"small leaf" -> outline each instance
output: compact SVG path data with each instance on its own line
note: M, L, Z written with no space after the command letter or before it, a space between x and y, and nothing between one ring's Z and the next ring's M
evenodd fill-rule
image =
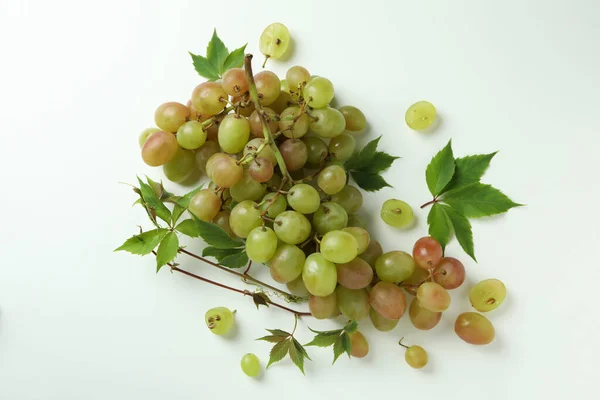
M377 146L382 136L379 137L371 141L361 149L361 151L353 154L345 163L345 167L349 170L366 168L371 162L376 152Z
M244 242L240 240L231 238L228 233L217 225L209 222L202 221L192 214L193 219L198 226L199 234L205 242L211 246L222 249L234 248L243 246Z
M203 77L210 81L214 81L220 78L218 72L208 60L204 57L200 55L196 55L190 52L189 53L192 58L194 67L198 74Z
M175 203L173 207L172 213L171 217L172 225L175 225L181 216L181 215L187 210L179 205L180 204Z
M247 265L249 261L249 259L245 251L240 252L242 253L233 254L225 257L219 260L219 264L231 268L241 268Z
M179 248L179 241L177 235L173 232L169 232L162 240L158 248L156 257L157 265L157 272L165 265L173 260L176 256L178 252Z
M312 361L308 354L304 348L296 339L292 337L293 344L304 357Z
M195 238L200 236L200 230L198 226L194 220L192 219L186 219L182 221L174 228L181 233L191 237Z
M153 181L153 180L146 176L147 181L149 186L150 186L157 197L158 199L162 198L164 192L164 188L162 184L162 181L161 183Z
M246 44L245 45L231 52L227 57L224 62L223 69L223 73L230 69L242 67L244 61Z
M151 187L147 184L141 181L141 180L138 176L138 181L140 185L140 189L142 197L147 206L156 213L157 216L167 223L171 223L171 213L169 210L156 195Z
M427 222L429 225L429 234L439 242L444 250L451 237L452 231L452 223L444 210L444 206L438 203L434 203L428 215Z
M352 347L350 337L348 333L344 332L341 337L342 339L342 345L344 350L347 354L350 359L351 356L351 351Z
M353 333L357 331L358 325L356 321L352 320L351 320L344 326L343 330L348 333Z
M300 350L294 345L296 343L292 343L289 347L289 351L288 352L290 357L292 361L300 370L304 375L304 356ZM295 342L295 339L292 338L292 341Z
M503 213L514 207L523 206L514 202L500 191L490 185L479 183L474 183L467 186L449 192L444 195L443 201L451 206L467 218L476 218L494 215Z
M273 335L276 336L287 337L291 336L291 334L285 331L278 329L265 329Z
M223 67L225 60L229 54L228 50L222 41L217 34L216 29L214 29L212 37L207 47L206 53L206 57L213 67L213 68L218 74L220 78L223 72Z
M480 155L473 155L455 159L455 172L449 184L445 187L441 193L447 192L451 190L463 187L473 183L479 182L486 170L487 170L492 159L498 152Z
M201 190L202 190L203 186L204 185L202 185L198 187L189 192L183 196L179 198L177 198L176 203L182 207L186 209L189 207L189 203L192 197Z
M394 161L399 158L386 153L377 151L373 156L369 164L362 169L366 172L370 172L373 173L378 174L385 171L390 168Z
M254 292L252 295L254 303L258 309L260 305L264 306L269 307L269 301L270 301L268 297L265 293L261 292Z
M228 256L241 253L244 250L240 248L230 249L220 249L213 247L207 247L203 249L202 256L207 257L212 257L219 261Z
M288 352L291 343L289 339L276 343L270 351L270 356L269 361L266 368L268 368L272 364L278 362L284 358Z
M443 205L443 209L452 223L455 235L459 243L463 249L473 260L477 261L474 252L474 245L471 225L467 218L448 205Z
M377 191L385 187L391 187L380 175L367 172L360 170L352 170L351 173L352 177L359 187L366 191Z
M336 340L340 335L342 331L338 330L324 333L319 333L315 336L311 342L304 345L309 346L328 347L334 344Z
M335 342L333 348L334 356L333 363L331 364L335 364L336 360L340 357L339 356L345 352L343 335L339 335L341 336L338 336Z
M455 163L450 140L446 146L433 157L426 170L426 181L430 191L433 196L437 196L452 179L455 169Z
M142 256L151 253L154 248L159 245L164 236L167 234L168 230L161 228L145 232L131 237L122 245L113 251L125 251Z
M273 343L278 343L286 339L286 337L285 336L281 336L269 335L270 336L265 336L257 339L255 340L260 340Z

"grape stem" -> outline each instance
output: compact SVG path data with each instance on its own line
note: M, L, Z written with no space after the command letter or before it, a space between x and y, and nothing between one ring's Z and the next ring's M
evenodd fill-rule
M402 343L402 342L404 339L404 337L402 337L399 342L398 344L403 347L407 349L410 348Z
M244 275L247 275L252 265L252 261L249 261L248 265L245 271L244 270Z
M422 209L430 205L434 204L438 202L438 197L433 197L435 198L430 201L420 206L421 210Z
M270 208L274 203L279 195L283 192L282 188L285 182L285 178L283 178L281 183L279 187L273 196L269 201L265 209L260 215L261 218L264 218L268 212Z

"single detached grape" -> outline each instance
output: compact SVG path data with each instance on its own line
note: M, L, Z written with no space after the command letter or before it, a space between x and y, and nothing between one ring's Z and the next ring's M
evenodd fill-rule
M321 139L317 137L306 137L302 139L307 147L307 164L310 166L320 166L323 161L324 161L328 154L328 148L326 143Z
M347 232L339 230L334 230L325 234L321 240L320 247L322 255L328 260L335 263L347 263L354 259L358 254L358 244L354 236Z
M471 304L477 311L486 312L496 309L504 300L506 296L506 287L500 280L494 279L489 279L478 282L470 291L469 296Z
M213 155L220 152L219 146L217 142L210 140L204 143L200 148L195 151L195 159L197 167L202 173L206 173L206 167L208 159Z
M334 88L332 83L328 79L314 76L308 81L303 90L303 96L308 105L316 109L326 107L332 100L334 96Z
M219 82L204 82L196 87L193 92L191 99L193 107L200 113L203 115L209 115L211 116L219 113L226 107L228 96Z
M391 251L380 256L376 261L375 266L378 277L384 281L397 283L408 279L413 273L415 268L414 261L408 253L401 251Z
M289 31L286 26L280 23L274 23L267 26L261 35L259 41L259 48L262 54L263 54L268 58L278 59L284 56L289 46L291 39Z
M263 145L265 141L264 138L253 138L248 142L244 148L243 153L244 156L250 153L256 153L261 146L264 148L257 154L257 157L262 158L268 159L273 165L277 165L277 160L273 151L271 147L267 145L263 147Z
M307 257L302 270L302 278L307 289L312 295L324 297L333 293L336 287L337 281L337 271L334 263L325 259L321 253L313 253Z
M349 233L353 235L357 241L358 245L358 253L359 255L364 252L367 248L369 244L370 240L370 236L368 232L364 229L359 227L348 227L341 229L344 231Z
M218 141L221 148L227 153L234 154L242 151L249 139L250 133L250 126L247 119L241 115L233 114L228 114L223 120L219 126L218 133Z
M230 331L234 324L234 317L232 312L228 308L224 307L217 307L211 309L206 312L205 317L205 322L207 326L211 331L213 333L217 335L223 335Z
M379 282L370 290L369 297L370 305L380 314L384 317L390 319L400 319L406 310L406 298L401 288L389 282Z
M455 332L461 339L470 344L483 345L491 343L495 336L495 331L491 322L484 316L475 312L466 312L459 315L455 323Z
M338 286L335 290L336 293L338 306L343 316L349 319L357 321L367 317L370 309L369 300L369 295L365 289L360 289L356 290L348 289L342 286Z
M155 124L162 130L168 132L175 133L183 123L185 123L190 114L189 109L183 104L176 102L169 102L163 104L156 109L155 114Z
M441 312L434 312L427 309L420 304L419 300L415 297L412 301L409 308L409 316L411 321L416 328L422 330L429 330L435 327L439 322L441 320L442 314Z
M443 287L448 290L457 288L462 285L465 279L465 269L462 263L457 259L450 257L443 257L436 267L433 276L434 281Z
M405 119L407 124L411 129L418 130L422 130L427 128L435 121L436 115L436 110L434 106L430 103L426 101L420 101L410 106L406 112Z
M207 134L204 130L202 124L194 120L186 122L179 127L176 137L179 144L182 148L190 150L194 150L199 148L205 143L207 138Z
M266 190L266 186L256 181L252 176L249 170L244 170L242 177L230 188L231 195L235 201L240 202L247 200L251 200L255 201L262 198L264 195Z
M346 130L355 132L362 131L366 126L366 119L362 111L357 108L353 106L343 106L338 109L343 115L345 119L346 123Z
M219 186L223 188L230 188L235 184L243 177L244 173L243 167L237 164L236 159L224 153L216 153L208 159L206 166L206 172L208 177Z
M413 345L407 348L405 354L405 359L408 365L413 368L418 369L422 368L427 365L428 361L428 355L426 351L420 346L416 345Z
M412 208L406 202L396 199L389 199L382 204L381 213L381 217L384 222L389 225L396 228L405 228L411 226L414 220L414 216Z
M249 122L252 136L258 138L262 138L264 141L264 137L262 121L257 111L255 109L251 114L249 118ZM265 107L263 111L265 112L266 116L266 121L271 133L277 132L279 123L276 112L270 108Z
M381 244L376 240L370 240L369 244L364 252L360 253L359 257L363 259L374 269L375 269L377 259L383 254L383 250Z
M263 204L260 209L262 213L267 210L266 216L270 218L275 218L280 214L287 209L287 202L284 196L280 194L274 193L268 193L263 197L262 202ZM274 196L276 198L273 200Z
M378 313L375 309L371 308L369 315L374 327L379 331L383 332L387 332L393 330L397 325L400 319L389 319Z
M262 225L262 219L260 216L261 211L256 208L257 204L249 200L239 202L232 210L230 216L230 226L235 235L241 238L246 238L253 229Z
M315 188L307 184L296 184L288 191L287 198L287 202L294 210L304 214L311 214L317 211L320 206L320 196Z
M161 130L158 128L146 128L140 133L139 140L139 144L140 148L142 148L149 136L153 134L154 133L158 132Z
M206 221L211 221L216 216L220 209L221 205L221 200L211 189L202 189L191 198L188 208L191 213L201 220Z
M337 310L337 298L335 292L329 295L324 297L314 296L309 296L309 309L313 317L319 319L323 319L330 318Z
M141 152L143 160L147 165L154 166L158 166L166 164L175 154L179 147L175 136L171 133L163 131L159 131L149 136L143 146Z
M335 202L341 205L345 209L348 214L353 214L359 211L363 203L363 197L359 190L355 187L350 185L346 185L341 191L331 196L331 201Z
M339 284L349 289L361 289L367 287L373 279L373 271L367 262L360 258L354 258L354 259L346 263L337 264L337 277Z
M306 145L300 140L288 139L279 146L279 149L288 171L292 172L300 170L305 165L307 161L308 153Z
M310 112L311 119L310 127L318 136L325 138L333 138L341 134L345 128L345 121L343 116L340 111L330 107L314 109Z
M329 152L332 156L341 161L345 161L351 157L356 147L356 142L353 136L346 133L343 133L331 139L329 146Z
M422 306L427 309L434 312L443 312L449 307L451 300L450 296L446 290L438 284L433 282L424 282L419 288L417 292L417 298Z
M413 248L413 257L416 263L419 267L427 269L434 268L439 264L443 256L443 250L439 242L433 238L428 236L418 239Z
M270 273L273 279L279 283L287 283L293 281L301 275L306 257L303 251L295 245L285 244L281 244L276 250L274 254L269 261Z
M263 263L271 259L276 251L278 242L277 237L272 229L263 226L252 229L249 234L246 240L246 251L248 258L254 262Z
M192 151L181 148L178 148L175 154L167 163L163 165L163 171L168 180L174 182L182 182L187 178L196 167L194 155Z
M242 370L247 376L251 377L255 377L259 375L260 371L260 362L258 358L255 354L249 353L243 356L241 360L241 366Z
M254 77L257 91L262 105L268 106L276 101L279 96L280 92L280 81L276 74L270 71L265 71L258 72Z
M333 195L339 192L346 186L347 176L345 171L343 167L336 165L330 165L323 169L319 174L317 179L317 183L319 187L324 192L329 195Z
M349 334L350 339L351 343L351 353L350 351L352 357L363 358L368 354L369 348L367 340L364 336L360 331L356 331L356 332Z
M311 230L311 224L305 216L295 211L284 211L275 217L274 228L275 232L278 238L282 241L289 244L298 244L304 242L310 236Z
M226 71L223 75L221 84L224 90L228 95L233 96L238 96L242 95L248 91L248 84L246 76L245 70L241 68L233 68Z

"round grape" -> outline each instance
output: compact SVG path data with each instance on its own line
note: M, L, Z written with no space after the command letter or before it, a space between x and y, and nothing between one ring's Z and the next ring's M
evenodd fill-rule
M224 153L216 153L209 158L206 165L206 170L207 176L219 186L223 188L229 188L236 184L244 176L244 170L242 166L238 165L234 158Z
M308 132L310 124L310 120L307 114L300 114L300 109L296 105L285 109L281 114L279 124L279 130L282 131L283 135L289 138L300 138Z
M350 185L346 185L341 191L331 196L331 201L335 202L341 205L345 209L348 214L353 214L359 211L363 203L363 197L359 190L355 187Z
M430 103L426 101L420 101L410 106L406 112L405 119L407 124L411 129L416 130L423 130L427 128L435 121L436 115L436 110L434 106Z
M257 377L260 373L260 363L258 358L255 354L249 353L243 356L241 360L241 366L242 370L247 376L252 377Z
M335 290L336 293L338 306L343 316L352 320L358 321L366 317L369 313L370 308L369 301L369 295L365 289L354 290L346 288L342 286L338 286Z
M288 139L279 146L280 152L288 171L292 172L300 170L306 163L308 155L307 148L303 141L292 139Z
M360 258L355 258L349 262L337 264L337 279L339 284L349 289L361 289L367 287L373 279L373 271L367 262Z
M456 333L461 339L470 344L483 345L491 343L495 336L495 331L491 322L484 316L475 312L466 312L458 315L454 328Z
M303 90L303 96L308 105L316 109L325 107L333 100L334 94L334 88L332 83L328 79L321 77L316 77L316 76L309 79Z
M443 287L448 290L457 288L462 285L465 279L465 269L462 263L457 259L450 257L443 257L436 267L433 276L434 281Z
M191 100L194 108L203 115L215 115L221 112L226 106L226 101L228 98L227 94L223 89L221 84L217 82L204 82L196 87L193 92Z
M313 317L319 319L323 319L330 318L337 310L337 298L335 292L329 295L324 297L314 296L309 296L309 309Z
M219 211L213 219L213 222L225 231L226 231L229 236L233 238L237 237L236 236L231 229L230 224L230 212L227 208L226 210Z
M221 200L211 189L202 189L191 198L188 208L191 213L201 220L206 221L211 221L216 216L220 209L221 205Z
M142 148L149 136L153 135L152 134L160 131L160 129L156 128L147 128L142 131L139 137L139 147Z
M354 236L347 232L339 230L334 230L325 234L321 240L320 247L323 257L334 263L347 263L354 259L358 254L358 244Z
M164 131L159 131L149 136L143 146L141 152L143 160L147 165L154 166L158 166L166 164L176 153L179 147L175 135Z
M285 55L291 41L290 33L286 26L280 23L274 23L267 26L261 35L259 41L259 48L262 54L268 58L279 59Z
M178 130L181 125L185 123L190 113L189 109L183 104L176 102L169 102L163 104L156 109L155 114L155 123L163 131L174 133Z
M443 256L443 250L439 242L433 238L428 236L418 239L413 248L413 256L416 263L419 267L427 269L434 268L439 264Z
M417 292L417 298L422 306L427 309L434 312L442 312L449 308L451 300L450 296L445 288L434 282L424 282L419 288Z
M329 107L323 108L313 109L310 113L311 118L310 129L319 136L325 138L333 138L343 133L345 128L345 121L343 115L337 110Z
M371 290L369 294L369 301L371 306L384 317L390 319L400 319L405 312L406 308L406 298L401 288L389 282L378 282Z
M359 255L366 250L368 246L370 241L370 237L369 233L365 229L357 227L347 227L342 229L344 231L349 233L353 235L357 241L358 245L358 253Z
M317 137L306 137L302 139L307 147L307 164L310 166L320 166L321 164L326 158L328 154L328 148L326 143L321 139Z
M409 278L414 273L415 265L413 258L408 253L401 251L391 251L382 255L377 259L375 264L377 275L383 281L396 283L401 282Z
M506 296L506 287L500 280L494 279L488 279L479 282L470 290L469 297L471 304L477 311L484 312L492 311L502 304Z
M408 365L413 368L418 369L422 368L427 365L428 361L428 355L426 351L420 346L416 345L412 345L406 350L405 355L405 359Z
M257 204L249 200L239 202L232 210L230 216L230 226L235 235L241 238L246 238L253 229L262 225L262 219L260 216L260 210L256 208Z
M280 114L291 105L295 104L292 100L291 96L288 92L281 90L280 91L279 95L277 98L270 106L270 108L278 114Z
M178 148L175 154L167 163L163 165L163 172L168 179L173 182L182 182L188 177L195 167L195 160L193 151Z
M319 174L317 179L317 183L319 187L324 192L329 195L333 195L339 192L346 186L347 176L345 170L341 167L337 165L330 165L322 170Z
M257 227L250 231L246 240L246 252L250 260L257 263L264 263L272 258L276 251L278 242L277 237L272 229L263 226L261 227Z
M199 148L205 143L207 138L207 134L203 127L201 123L194 120L186 122L180 126L177 132L176 137L179 144L182 148L190 150L194 150Z
M312 223L317 233L323 235L330 231L343 229L347 226L348 216L343 207L336 203L332 202L326 202L321 204L317 211L313 215Z
M241 68L232 68L223 73L221 85L226 93L231 96L236 96L242 95L248 91L248 84L246 76L245 70Z
M279 245L269 262L270 274L274 280L279 283L287 283L292 281L300 276L305 262L306 257L303 251L295 245L285 244L286 243Z
M264 71L257 73L254 77L256 87L261 104L265 106L268 106L276 101L279 96L280 92L280 81L276 74L270 71Z
M346 125L346 129L349 131L358 132L363 130L366 126L366 119L362 111L357 108L353 106L343 106L338 109L343 115L345 119Z
M365 220L361 215L355 214L349 214L348 217L348 221L347 226L352 227L359 227L363 229L367 229L367 224Z
M420 304L419 300L415 297L412 301L409 308L409 316L411 321L416 328L422 330L429 330L435 327L439 322L441 320L442 314L441 312L434 312L427 309Z
M248 170L253 179L257 182L262 183L266 182L273 176L274 172L274 167L270 160L262 158L256 158L248 165Z
M309 296L310 293L308 291L304 283L302 276L300 275L299 277L290 282L286 283L286 286L290 293L294 294L295 296L304 297Z
M393 330L397 325L400 319L389 319L378 313L375 309L371 308L369 312L369 315L374 327L379 331L383 332L387 332Z
M275 232L278 238L282 241L289 244L298 244L304 242L310 236L311 230L311 224L305 216L295 211L284 211L275 217L274 228Z
M260 209L262 213L263 212L268 209L266 216L270 218L274 218L276 217L287 209L287 202L284 196L280 194L274 193L268 193L262 199L261 203L263 203ZM270 206L269 203L273 198L274 196L275 198Z
M218 307L210 309L206 312L205 317L205 322L207 326L213 334L220 335L224 335L230 331L234 324L234 317L232 312L228 308L222 307Z
M352 155L356 147L356 142L353 136L346 133L341 134L332 138L329 144L329 152L332 156L341 161L345 161L349 159Z
M266 190L266 186L258 182L253 178L248 170L243 170L243 176L230 188L230 192L233 199L238 202L241 202L245 200L252 200L254 201L260 199L264 196Z
M246 145L243 151L244 156L249 153L254 153L264 144L265 140L264 138L252 138ZM268 144L257 154L257 157L268 159L273 165L277 165L277 161L274 153L272 149Z
M288 204L296 211L305 214L311 214L317 211L320 206L320 197L316 189L307 184L296 184L288 191L287 200Z
M286 81L291 89L294 91L299 91L310 79L310 75L309 71L305 68L301 66L294 66L289 68L286 74Z
M249 139L250 133L250 127L247 119L246 118L236 114L230 114L225 117L219 126L218 135L218 141L221 148L227 153L234 154L242 151Z
M249 118L250 129L253 137L260 138L264 139L264 135L262 121L257 111L255 109L252 113ZM265 118L270 131L273 133L277 132L279 124L277 115L274 110L266 107L263 110L266 116Z
M324 297L333 293L336 287L337 281L337 271L334 263L325 259L321 253L313 253L306 258L302 272L302 278L307 289L312 295Z
M389 199L382 204L381 213L381 217L384 222L389 225L396 228L406 228L412 225L414 219L413 210L408 204L403 201L395 199Z
M379 257L383 254L383 250L381 244L376 240L371 239L365 251L359 254L359 257L363 259L375 270L376 262Z

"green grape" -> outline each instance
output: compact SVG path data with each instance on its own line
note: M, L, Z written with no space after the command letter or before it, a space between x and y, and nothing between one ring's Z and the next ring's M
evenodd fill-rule
M193 107L200 113L203 115L212 116L221 112L226 106L226 101L228 98L227 94L223 89L221 84L217 82L204 82L196 87L193 92L191 99Z
M407 279L402 282L402 283L407 285L404 288L406 292L416 297L418 288L422 283L430 279L429 271L424 269L415 267L412 275Z
M265 140L264 138L254 138L249 141L246 145L243 151L244 156L249 153L254 153L264 144ZM273 151L271 147L268 145L263 147L263 148L257 155L257 157L268 159L273 165L277 165L277 160Z
M263 197L265 193L266 189L266 185L260 183L253 179L248 170L244 170L241 178L230 188L230 192L233 199L238 202L241 202L245 200L257 200Z
M216 153L209 158L206 164L206 175L219 186L223 188L230 188L242 178L244 174L244 170L242 166L238 165L234 158L224 153Z
M230 114L225 117L219 126L218 135L218 141L221 148L227 153L234 154L242 151L249 139L250 133L250 128L247 118L234 114Z
M396 283L401 282L409 278L414 273L415 265L413 258L408 253L401 251L391 251L382 255L377 259L375 264L377 275L381 280Z
M353 106L343 106L338 109L343 115L345 119L346 125L346 130L355 132L362 131L366 126L366 119L362 111L357 108Z
M302 272L302 278L307 289L312 295L324 297L333 293L336 287L337 281L337 271L334 263L324 258L322 254L317 252L308 256L305 261Z
M145 128L141 133L139 137L139 144L140 148L142 148L149 136L153 134L154 133L158 132L161 130L158 128Z
M186 106L189 110L190 113L188 117L188 120L192 121L193 120L197 121L204 120L206 119L194 108L191 99L186 103Z
M483 345L491 343L495 336L495 331L491 322L484 316L475 312L466 312L459 315L455 323L455 332L461 339L470 344Z
M210 309L206 312L205 317L205 322L207 326L213 334L220 335L224 335L230 331L234 324L234 317L232 312L228 308L224 307L218 307Z
M266 182L273 176L274 172L274 165L270 160L258 157L254 159L248 166L248 170L253 179L257 182L262 183Z
M227 232L229 236L233 237L234 238L236 237L232 230L231 231L230 222L230 212L227 208L226 210L219 211L213 219L213 222Z
M335 292L329 295L324 297L314 296L309 296L309 309L313 317L319 319L323 319L330 318L337 310L337 298Z
M344 231L352 234L357 241L358 245L358 253L359 255L365 251L368 247L370 241L370 237L369 233L365 229L357 227L348 227L341 229Z
M431 237L427 236L421 238L415 242L413 249L413 258L418 266L425 269L435 268L441 260L443 255L443 250L439 242Z
M373 279L373 271L367 262L360 258L355 258L349 262L337 264L337 279L339 284L349 289L361 289L367 287Z
M354 290L346 288L342 286L338 286L335 290L336 293L338 306L343 316L352 320L358 321L368 316L370 308L369 301L369 295L365 289Z
M357 358L364 358L368 354L369 348L368 343L365 337L359 330L349 334L351 344L351 348L350 355Z
M239 202L232 210L230 216L230 226L235 235L241 238L246 238L253 229L262 225L262 219L260 216L260 210L256 208L257 204L249 200Z
M280 81L276 74L270 71L265 70L258 73L254 76L257 92L262 105L268 106L276 101L279 96L280 92Z
M232 68L223 73L222 78L221 84L224 90L228 95L233 96L238 96L242 95L248 91L248 84L245 71L243 68Z
M285 55L291 41L290 33L286 26L280 23L274 23L267 26L261 35L259 41L259 48L262 54L268 58L279 59Z
M287 200L288 204L296 211L305 214L311 214L317 211L320 206L320 196L316 189L307 184L296 184L288 191Z
M310 293L308 291L304 283L302 276L300 274L300 276L292 281L287 283L286 286L288 290L288 291L296 296L303 297L309 296Z
M337 165L330 165L323 169L319 174L317 180L317 184L326 194L331 195L338 193L346 186L347 176L344 168Z
M329 152L332 156L341 161L345 161L349 159L352 155L356 147L356 142L353 136L346 133L343 133L339 135L332 138L329 144Z
M310 129L319 136L325 138L333 138L343 133L345 128L345 121L343 115L338 110L328 107L324 108L313 109L310 113L312 119L310 123Z
M289 68L286 74L286 81L291 89L296 92L300 90L310 79L310 74L308 70L301 66L294 66Z
M406 112L405 119L407 124L411 129L418 130L422 130L427 128L435 121L436 117L436 110L434 106L430 103L426 101L420 101L410 106Z
M346 212L342 206L333 202L326 202L321 204L317 211L313 214L312 223L317 233L323 235L330 231L343 229L347 226L348 216Z
M428 355L426 351L420 346L416 345L412 345L406 350L405 355L405 359L408 365L413 368L418 369L422 368L427 365L428 361Z
M287 202L284 196L276 193L268 193L262 199L261 203L263 203L260 209L262 213L268 208L266 216L270 218L274 218L276 217L287 209ZM274 197L276 198L270 206L268 203Z
M191 120L181 125L178 130L176 135L179 145L183 148L190 150L194 150L199 148L205 143L207 138L207 134L204 130L202 124L194 120Z
M434 281L443 287L448 290L458 288L464 282L466 273L463 264L457 259L450 257L443 257L436 267L433 276Z
M306 257L303 251L295 245L285 244L281 244L276 250L274 254L269 261L270 273L274 280L279 283L288 283L294 280L300 276L306 259Z
M328 154L328 148L326 143L321 139L317 137L304 137L302 140L307 147L307 164L310 166L320 166L323 161L324 161Z
M147 165L154 166L158 166L163 165L169 161L176 153L179 147L176 140L175 135L164 131L160 131L149 136L141 150L142 158Z
M441 320L442 314L441 312L434 312L427 309L420 304L419 300L415 297L412 301L409 308L409 316L411 321L416 328L422 330L429 330L435 327L439 322Z
M306 163L308 155L307 147L302 141L294 139L288 139L280 145L279 148L281 155L289 172L294 172L299 170L304 167Z
M385 317L378 313L375 309L371 308L369 314L372 323L375 328L379 331L383 332L387 332L393 330L397 325L400 319L389 319Z
M380 314L384 317L390 319L398 319L402 317L406 310L406 299L404 293L401 288L391 283L382 281L373 286L369 294L369 301L371 306Z
M359 227L363 229L367 229L367 224L365 220L361 215L355 214L349 214L348 217L348 221L347 225L350 227Z
M175 154L167 163L163 165L163 171L168 180L174 182L182 182L187 178L195 167L195 160L193 151L178 148Z
M359 257L363 259L375 270L376 262L379 257L383 254L383 250L381 244L376 240L371 239L365 251L359 254Z
M321 240L320 247L323 257L335 263L347 263L353 260L358 254L358 244L356 239L350 233L339 230L335 230L326 233Z
M300 108L296 106L292 106L285 109L280 116L281 119L278 126L280 131L282 131L283 135L289 138L300 138L308 132L310 125L310 120L307 114L299 114Z
M253 137L260 138L264 139L264 135L262 121L257 111L256 110L252 112L249 118L250 129ZM265 112L266 116L265 118L270 131L274 133L278 131L279 124L277 114L275 111L270 108L264 107L263 111Z
M263 226L254 228L248 235L246 242L246 252L250 260L257 263L264 263L272 258L276 251L278 242L277 237L272 229Z
M298 244L304 242L310 236L311 230L311 225L308 219L303 215L295 211L284 211L275 217L274 228L275 232L278 238L284 242L290 244Z
M442 312L449 308L451 300L450 296L446 290L440 285L434 282L424 282L419 288L417 292L417 298L422 306L427 309L434 312Z
M290 92L290 90L289 85L286 79L284 79L280 81L281 83L281 91L283 91L289 94Z
M292 99L290 93L286 92L287 91L280 90L279 96L277 98L270 106L270 108L278 114L280 114L291 105L293 105Z
M273 191L277 191L281 186L281 182L282 180L281 175L277 174L274 174L268 182L267 180L267 185L269 189Z
M303 98L307 101L308 105L316 109L325 107L333 100L334 94L334 88L332 83L326 78L314 76L308 81L303 90Z
M341 191L331 196L331 201L335 202L339 204L345 209L348 214L353 214L359 211L363 203L363 197L359 190L355 187L350 185L346 185Z
M396 228L406 228L412 225L414 218L412 208L408 204L403 201L395 199L389 199L382 204L381 213L381 219L387 224Z
M188 210L198 218L204 221L211 221L216 216L220 209L221 205L221 200L211 189L202 189L192 197L189 203Z
M168 132L175 133L183 123L185 123L190 114L189 109L183 104L176 102L169 102L163 104L156 109L155 114L155 124L162 130Z
M477 311L484 312L492 311L502 304L506 296L506 287L500 280L494 279L488 279L479 282L470 290L469 297L471 304Z
M260 373L260 363L258 358L255 354L249 353L243 356L241 360L241 369L247 376L252 377L257 377Z

